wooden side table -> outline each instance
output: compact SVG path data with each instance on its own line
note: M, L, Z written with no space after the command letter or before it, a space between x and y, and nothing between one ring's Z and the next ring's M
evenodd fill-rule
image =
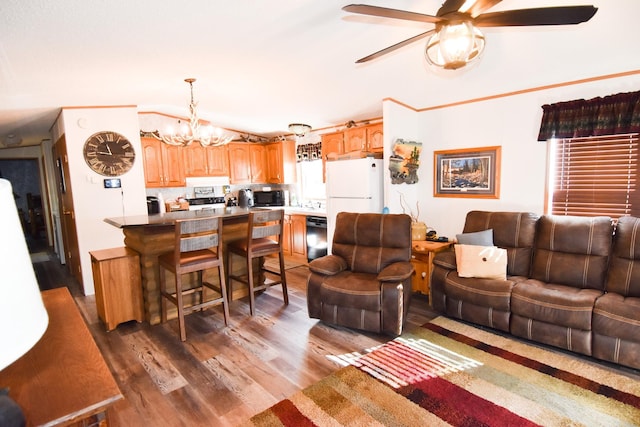
M127 247L90 251L93 273L97 310L99 317L105 324L107 331L113 330L122 322L133 320L140 322L144 321L144 314L139 254L135 251Z
M446 250L452 246L453 242L414 241L412 241L412 256L411 261L414 267L415 271L412 277L412 290L426 295L430 295L430 279L432 268L432 261L436 253Z
M43 336L27 353L0 372L0 384L9 388L9 394L23 410L28 426L81 426L98 421L101 426L108 425L107 409L123 397L104 359L92 337L72 297L67 288L58 288L41 292L43 301L49 317L49 325Z

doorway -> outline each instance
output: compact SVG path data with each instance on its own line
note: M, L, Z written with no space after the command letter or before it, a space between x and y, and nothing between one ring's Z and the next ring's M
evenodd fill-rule
M47 226L47 220L44 214L39 161L36 157L27 159L0 159L0 177L9 180L12 186L15 200L26 241L31 254L46 253L48 249Z

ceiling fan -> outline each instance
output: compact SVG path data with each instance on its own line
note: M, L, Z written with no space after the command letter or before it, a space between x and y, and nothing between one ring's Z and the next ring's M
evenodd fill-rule
M425 53L428 63L446 69L456 69L466 65L479 57L484 48L484 37L477 27L524 26L561 25L578 24L589 20L595 15L597 8L591 5L550 7L512 10L489 13L482 13L503 0L445 0L435 16L413 12L382 7L359 4L353 4L342 7L344 11L365 15L421 22L435 24L435 28L422 33L357 60L356 63L363 63L379 57L421 39L431 36L427 43Z

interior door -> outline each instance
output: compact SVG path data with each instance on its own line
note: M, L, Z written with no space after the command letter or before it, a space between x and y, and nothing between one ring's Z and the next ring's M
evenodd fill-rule
M56 143L53 148L53 153L58 171L56 175L57 185L57 190L59 201L61 224L63 240L64 254L67 265L71 273L78 281L82 285L82 278L79 248L72 195L68 163L66 140L63 135Z

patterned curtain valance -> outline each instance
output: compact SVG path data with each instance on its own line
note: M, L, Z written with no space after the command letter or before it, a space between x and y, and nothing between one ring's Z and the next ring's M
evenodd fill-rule
M299 145L296 152L297 162L316 160L320 160L322 157L322 142Z
M543 114L538 141L544 141L554 138L570 138L607 135L627 133L635 133L640 131L640 92L630 92L585 100L583 99L552 104L542 105Z

